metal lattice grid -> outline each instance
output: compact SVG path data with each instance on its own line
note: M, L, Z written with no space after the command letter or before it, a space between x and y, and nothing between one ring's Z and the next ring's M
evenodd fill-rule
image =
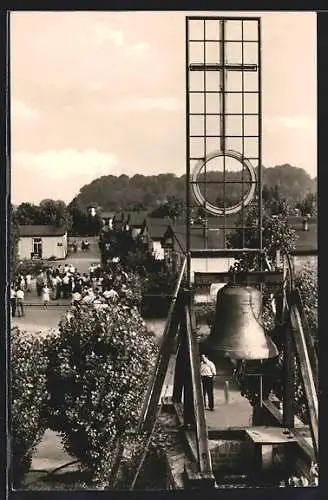
M199 222L203 228L203 249L211 248L224 249L229 248L229 234L238 228L242 238L242 248L247 248L247 233L246 218L249 210L257 210L258 249L262 249L262 215L261 134L261 27L259 18L194 17L186 17L186 136L187 228L187 249L191 251L193 229L199 229ZM202 217L197 219L199 213Z

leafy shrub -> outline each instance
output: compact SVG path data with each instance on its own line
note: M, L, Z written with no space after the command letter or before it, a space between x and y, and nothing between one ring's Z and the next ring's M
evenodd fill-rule
M139 311L141 307L142 297L141 286L142 288L142 280L138 274L131 272L126 272L122 266L118 263L102 268L98 268L95 273L96 277L104 274L105 279L109 278L111 283L110 287L114 289L118 294L121 302L130 307L136 307Z
M135 427L149 377L154 361L156 349L154 342L137 310L119 301L110 307L100 308L82 305L79 309L72 308L60 324L59 331L52 337L47 339L47 351L49 360L48 377L48 388L50 395L48 414L49 427L61 434L63 445L68 453L78 458L82 465L91 471L95 480L105 481L110 469L110 459L118 437L127 430Z
M284 326L275 323L275 318L269 306L270 293L279 294L280 290L270 290L267 286L263 286L263 323L266 331L273 339L277 346L279 353L276 359L250 363L246 361L239 363L237 376L241 387L242 395L246 397L256 409L259 399L259 380L255 377L247 377L247 371L254 370L258 373L263 372L263 395L265 399L271 390L281 401L283 394L283 375L284 353L283 345L284 331ZM277 264L275 258L277 250L289 251L294 249L298 237L295 230L289 226L287 218L282 215L271 217L264 211L262 222L262 234L263 246L266 250L267 257L274 270ZM308 320L310 331L316 345L317 343L317 272L309 267L305 267L295 278L295 286L299 288L303 302L306 316ZM257 209L253 208L247 213L245 221L245 241L243 242L243 229L236 229L229 237L230 247L241 248L244 244L249 248L259 248L257 229ZM308 419L305 398L299 370L295 362L295 383L294 388L295 400L294 407L296 415L306 424ZM233 266L236 273L254 269L258 266L257 257L251 254L243 254Z
M195 304L194 308L196 317L197 324L207 324L211 328L214 321L215 315L215 311L216 303L214 302L212 303L205 303Z
M295 286L299 289L304 307L304 311L312 338L316 347L318 344L317 330L318 324L317 310L318 302L318 290L317 273L315 269L305 266L301 272L295 277ZM295 381L294 385L295 397L295 402L294 406L296 414L304 424L309 424L309 421L306 400L302 383L300 370L295 360L294 365L294 371ZM281 351L278 358L277 375L276 381L280 380L281 384L274 383L274 391L278 398L282 398L283 393L282 389L283 371L283 352ZM278 344L278 339L276 341Z
M12 215L10 223L10 259L11 275L13 279L16 277L17 269L19 260L18 251L18 247L20 236L19 231L19 227L16 220Z
M264 304L263 319L264 326L268 335L271 336L277 347L279 352L277 358L267 360L249 362L245 361L239 364L238 377L241 388L242 395L246 397L254 407L259 403L259 382L257 378L253 377L247 377L247 373L252 370L258 373L263 373L263 398L266 398L271 391L282 401L283 397L284 375L284 353L283 349L284 329L283 325L275 324L273 313L268 306L268 290L265 288L263 300ZM311 334L316 345L317 342L317 304L318 298L317 279L317 275L316 271L305 266L302 271L295 279L295 285L299 288ZM304 424L308 424L308 417L306 401L299 368L294 359L294 398L294 407L295 413Z
M29 470L34 450L41 440L46 428L45 422L42 418L42 409L47 396L46 389L46 371L47 361L43 349L43 339L33 336L21 331L16 327L11 330L11 439L14 486L18 486L24 474Z
M276 252L283 249L289 251L294 249L298 236L294 228L289 225L288 220L285 216L281 215L273 217L264 212L262 215L262 244L267 253L267 256L271 264L275 265ZM256 206L247 212L244 223L242 223L242 216L239 217L238 226L228 237L229 245L233 248L259 248L258 221L258 211ZM250 270L258 267L258 256L248 253L244 253L235 266L237 271ZM241 229L244 224L245 230Z
M32 275L33 276L35 276L48 267L46 261L38 260L39 261L34 261L26 259L25 259L21 261L20 261L17 267L17 273L28 274L28 273Z
M318 279L317 270L308 265L304 266L300 273L295 277L295 286L298 287L301 295L304 307L304 311L312 338L317 344L318 313L317 315L318 305Z

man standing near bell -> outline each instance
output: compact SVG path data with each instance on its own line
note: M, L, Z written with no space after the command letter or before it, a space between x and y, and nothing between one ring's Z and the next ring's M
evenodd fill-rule
M214 377L216 374L216 369L214 363L209 360L203 353L200 361L200 375L201 373L203 392L205 409L206 407L206 395L208 400L208 407L210 411L214 411Z

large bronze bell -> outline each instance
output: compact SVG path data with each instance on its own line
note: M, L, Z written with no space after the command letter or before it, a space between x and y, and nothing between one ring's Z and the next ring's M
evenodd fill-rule
M221 354L231 359L251 360L272 358L278 355L278 351L274 343L266 334L262 325L262 301L261 292L255 288L248 286L244 286L233 284L227 284L218 291L216 305L215 318L211 332L205 343L207 350L215 356Z

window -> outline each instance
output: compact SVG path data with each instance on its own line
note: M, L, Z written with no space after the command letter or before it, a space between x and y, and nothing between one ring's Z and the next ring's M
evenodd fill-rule
M32 242L33 252L34 255L38 255L40 258L42 255L42 239L39 237L35 237L37 238L33 238Z

